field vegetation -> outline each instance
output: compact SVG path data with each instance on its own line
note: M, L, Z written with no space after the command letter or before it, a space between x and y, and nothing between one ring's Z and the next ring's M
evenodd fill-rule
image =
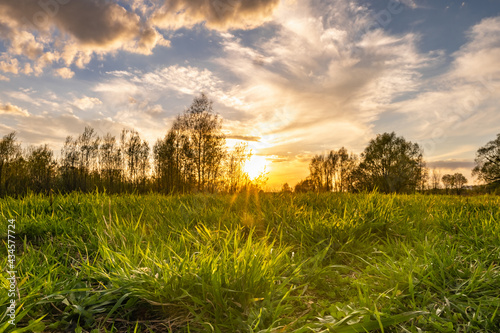
M62 196L27 196L21 199L5 198L0 201L1 272L0 309L3 316L9 303L7 273L7 219L15 219L18 296L17 324L15 328L1 316L0 332L368 332L500 332L500 198L495 196L472 197L365 193L361 194L339 193L302 194L245 192L235 195L133 195L81 194L77 192Z

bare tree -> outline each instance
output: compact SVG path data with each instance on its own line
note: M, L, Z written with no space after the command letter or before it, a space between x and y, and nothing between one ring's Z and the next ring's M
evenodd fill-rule
M440 172L437 168L433 168L430 177L430 185L433 191L436 192L439 190L442 176Z
M251 157L251 153L248 149L248 144L241 143L236 145L232 151L228 153L226 161L226 175L225 179L227 191L231 193L237 192L243 188L250 181L248 176L243 169L245 164Z

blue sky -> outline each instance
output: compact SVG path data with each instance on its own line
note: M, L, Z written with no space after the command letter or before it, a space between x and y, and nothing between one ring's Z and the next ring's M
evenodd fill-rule
M230 145L245 139L255 154L267 157L270 187L286 182L293 184L308 174L307 161L315 154L342 147L360 153L375 134L392 131L423 146L429 166L440 168L442 172L462 172L469 178L476 150L500 133L500 2L491 0L460 1L386 0L367 1L329 0L260 0L250 1L228 0L125 0L121 1L65 0L0 0L0 135L15 131L24 145L48 143L57 153L68 135L78 136L88 124L103 135L108 132L118 135L122 128L135 128L152 144L166 133L173 119L189 105L195 95L205 91L214 101L216 110L224 119L224 128Z

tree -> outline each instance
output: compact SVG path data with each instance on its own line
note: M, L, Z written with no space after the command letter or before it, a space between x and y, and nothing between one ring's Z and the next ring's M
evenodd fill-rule
M124 161L124 169L126 168L128 180L136 189L140 183L144 188L149 168L149 153L150 151L149 144L141 139L138 132L134 130L129 131L124 129L121 134L121 149Z
M386 193L390 193L394 192L398 193L415 191L422 182L424 175L425 164L423 160L423 152L419 145L406 141L403 137L399 137L393 132L379 135L371 141L364 151L361 156L361 162L356 172L359 189L373 190L377 189L382 192Z
M483 181L489 184L500 184L500 134L498 134L496 139L489 142L484 146L480 148L477 152L475 161L476 165L472 173L473 176L477 176L480 181Z
M301 181L295 185L294 190L295 193L303 193L308 192L315 191L314 185L312 180L308 178L305 178L307 179Z
M61 158L60 169L63 185L63 189L68 192L73 191L79 189L79 174L78 167L80 164L81 155L78 146L78 142L70 136L68 136L61 151Z
M3 196L7 194L12 188L15 179L13 176L19 172L19 168L14 167L18 164L22 162L22 153L21 149L20 144L16 142L15 131L9 134L4 136L0 141L0 195Z
M329 174L327 174L327 168L325 168L326 160L324 155L317 155L312 158L309 167L310 172L309 179L314 190L320 192L326 190L329 186Z
M213 192L217 184L217 180L222 176L223 170L223 163L226 151L225 142L225 137L221 130L222 128L222 120L213 110L213 103L204 93L196 97L191 105L177 121L180 122L179 127L187 138L188 146L185 146L186 154L191 160L194 167L197 190L202 191L208 190Z
M61 151L61 172L65 191L71 191L75 190L86 191L93 189L92 176L96 176L98 168L99 144L100 140L95 131L92 127L87 126L82 134L75 140L70 136L67 137L64 145Z
M433 168L432 171L432 173L430 177L430 186L434 192L437 192L440 187L441 179L442 177L440 171L435 168Z
M191 159L192 155L188 138L186 132L183 128L183 123L179 116L167 134L164 139L158 140L154 146L153 151L155 165L156 183L159 190L167 193L176 192L184 192L189 190L194 180L192 163Z
M226 184L226 188L229 193L235 193L239 191L247 185L250 181L248 174L244 172L244 166L247 161L251 159L251 152L248 151L248 145L245 143L241 143L236 145L232 151L228 153L226 161L226 175L225 180Z
M334 191L341 192L352 191L354 183L353 175L356 168L358 164L358 157L354 153L349 154L346 148L343 147L336 152L334 151L330 152L331 159L335 161L335 164L333 165L334 177Z
M122 154L115 137L108 133L105 137L102 138L99 150L99 163L101 180L107 190L112 192L117 190L117 186L121 183L123 170L122 167Z
M164 139L157 141L153 149L155 162L156 182L157 186L167 191L189 190L194 187L199 191L208 191L213 192L217 189L222 188L227 154L225 143L225 137L222 131L222 120L213 110L213 103L204 93L193 100L192 104L183 114L178 116ZM233 163L232 178L236 172L236 164L239 157L233 156Z
M318 155L314 156L309 165L310 174L308 178L315 191L324 191L328 192L332 191L341 192L352 190L353 184L353 180L352 176L357 164L357 156L354 154L349 154L347 150L343 147L337 151L333 150L324 155Z
M452 175L451 174L447 174L442 177L443 184L444 184L447 191L451 189L455 189L458 195L460 192L463 188L463 187L468 181L466 177L462 174L460 173L456 173Z
M281 190L282 193L292 193L293 191L291 187L290 187L288 183L284 183Z
M454 177L454 181L456 190L457 190L457 194L459 194L465 184L467 184L468 180L467 179L463 174L459 173L455 173L453 177Z
M31 146L27 150L27 154L26 158L27 164L27 175L30 182L30 189L37 193L49 193L52 188L52 184L55 176L55 172L57 164L53 158L53 153L46 144L38 147Z
M93 188L89 181L90 176L97 170L98 163L99 143L100 139L95 131L91 126L87 126L82 134L78 137L77 141L77 145L80 150L79 170L81 183L80 188L81 190L86 191Z
M443 174L442 181L443 183L447 192L455 187L455 178L452 176L454 175L446 174L444 176Z

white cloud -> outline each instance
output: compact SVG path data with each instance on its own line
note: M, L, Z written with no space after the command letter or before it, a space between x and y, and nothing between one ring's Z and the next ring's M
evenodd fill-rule
M64 79L68 79L72 78L75 74L70 68L63 67L65 68L59 68L54 70L57 76L58 76Z
M86 110L91 109L97 106L102 105L102 101L97 98L93 97L84 96L84 97L77 99L74 100L72 104L78 108L82 110Z
M467 35L469 40L459 51L454 54L455 59L453 64L454 68L452 73L454 78L472 81L500 80L500 40L498 37L500 33L500 15L499 17L489 18L485 19L470 29Z
M9 115L15 115L19 116L28 117L29 116L29 112L27 110L17 106L10 103L5 103L7 104L0 104L0 114Z
M4 54L0 57L0 71L5 73L9 73L18 74L20 70L19 67L19 61L15 58L10 58Z
M500 116L497 107L500 103L500 42L497 37L500 33L500 17L485 19L476 25L470 28L467 34L468 42L455 53L449 71L439 76L430 78L423 82L421 91L413 98L407 99L393 105L396 110L406 114L411 122L415 138L427 140L429 148L427 152L432 155L438 153L444 147L448 147L450 143L466 136L472 141L488 132L494 132L490 124L500 121ZM449 157L474 159L474 150L465 152L458 149L448 151Z

